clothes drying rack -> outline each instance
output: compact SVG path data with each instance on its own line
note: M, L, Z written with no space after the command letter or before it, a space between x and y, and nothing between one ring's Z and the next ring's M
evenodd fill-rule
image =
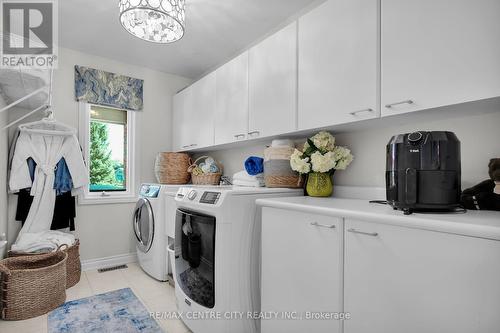
M52 106L53 80L53 69L50 69L49 78L49 83L20 98L19 99L0 109L0 113L8 110L31 97L36 95L43 91L48 90L48 94L47 103L43 104L31 111L6 125L2 130L5 130L25 119L30 116L40 111L45 111L47 119L54 119L54 114Z

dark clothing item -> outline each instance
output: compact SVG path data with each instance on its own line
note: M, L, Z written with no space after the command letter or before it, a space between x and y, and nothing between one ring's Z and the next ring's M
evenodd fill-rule
M69 227L71 231L75 230L74 220L76 216L76 204L75 197L71 196L71 192L67 192L57 196L54 209L54 214L51 226L51 230L55 230L67 228ZM16 220L20 221L24 224L27 218L33 199L33 198L30 194L30 189L24 189L19 191L18 196L18 202L16 214Z

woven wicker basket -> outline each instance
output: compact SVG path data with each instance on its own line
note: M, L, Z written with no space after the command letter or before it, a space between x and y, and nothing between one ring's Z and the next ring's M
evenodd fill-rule
M190 175L187 171L188 167L192 164L192 162L188 154L184 153L165 152L161 152L157 154L155 162L155 172L157 180L160 184L187 184L190 179Z
M214 173L209 173L198 175L193 173L193 169L197 167L200 163L210 156L201 156L193 162L191 166L187 170L191 175L192 183L196 185L219 185L222 174L222 172ZM215 161L221 172L223 167L216 161Z
M66 296L66 266L67 254L62 251L55 252L41 255L13 257L1 260L0 265L2 293L1 300L1 318L5 320L22 320L42 315L54 309L65 302Z
M301 188L304 184L304 178L298 173L292 170L290 166L290 157L294 150L292 147L270 147L265 149L264 154L264 179L266 187L275 188Z
M75 285L80 281L81 275L81 264L79 252L79 247L80 243L78 239L76 239L75 243L71 246L68 247L66 244L60 246L59 248L68 255L66 263L66 288L69 288ZM43 255L41 254L34 254L22 252L10 251L7 253L8 257L32 256Z

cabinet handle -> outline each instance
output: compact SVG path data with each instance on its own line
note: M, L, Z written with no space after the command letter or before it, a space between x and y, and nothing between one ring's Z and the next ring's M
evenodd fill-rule
M397 102L385 105L386 108L393 108L391 107L399 105L404 104L412 104L415 102L412 100L405 100L403 101Z
M374 237L378 236L378 233L376 232L371 232L373 233L367 232L359 231L353 228L350 228L346 231L353 233L361 234L370 236L374 236Z
M195 147L198 145L196 144L188 144L190 145L185 145L181 147L183 148L188 148Z
M255 134L259 135L260 133L260 131L251 131L253 132L249 132L248 135L253 136L251 135Z
M365 109L360 110L356 111L350 112L348 113L354 116L359 113L366 112L373 112L374 110L370 108Z
M233 136L237 139L242 138L244 138L245 134L237 134Z
M333 225L320 224L316 222L311 222L310 224L314 226L323 227L332 229L335 228L335 225L331 224Z
M189 145L186 145L182 146L182 148L188 148L191 146Z

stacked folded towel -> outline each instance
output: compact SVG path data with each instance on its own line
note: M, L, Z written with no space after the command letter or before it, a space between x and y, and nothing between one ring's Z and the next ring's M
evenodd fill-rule
M52 230L48 231L33 233L24 233L20 234L18 239L15 244L12 245L11 250L14 251L34 253L39 252L52 252L56 250L61 245L65 244L69 246L73 245L75 242L75 237L73 234L57 231Z
M261 187L265 186L263 173L261 173L254 175L250 175L244 170L239 172L238 172L233 175L233 185L239 186L256 187Z

